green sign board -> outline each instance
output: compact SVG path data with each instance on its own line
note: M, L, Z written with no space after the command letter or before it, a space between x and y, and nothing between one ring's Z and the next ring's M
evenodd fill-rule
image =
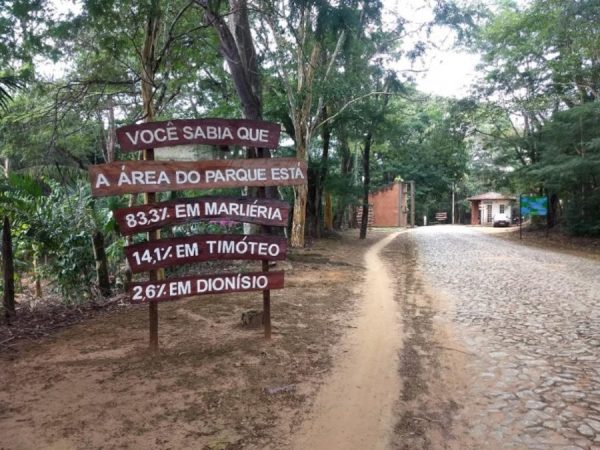
M531 196L521 195L520 198L520 203L521 215L524 216L528 215L533 216L547 216L548 206L548 198L545 196Z

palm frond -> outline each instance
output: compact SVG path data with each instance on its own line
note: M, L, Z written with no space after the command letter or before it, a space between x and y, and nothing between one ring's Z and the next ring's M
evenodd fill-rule
M22 89L24 86L24 82L16 76L10 75L2 75L0 78L0 109L7 110L9 104L12 99L11 91Z

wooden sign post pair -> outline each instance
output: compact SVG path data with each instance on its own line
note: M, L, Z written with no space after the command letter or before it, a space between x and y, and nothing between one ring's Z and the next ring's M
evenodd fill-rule
M130 299L131 303L149 303L150 321L150 349L158 350L158 302L214 293L263 291L263 315L266 338L270 338L270 290L284 288L284 271L269 272L269 261L285 260L288 242L283 237L264 235L210 234L160 239L158 231L161 227L195 221L220 219L270 226L287 226L290 205L279 200L262 198L209 196L183 198L171 201L156 202L156 192L234 187L299 185L306 182L306 163L294 158L276 158L220 160L180 162L154 160L154 149L168 146L198 143L221 146L237 145L276 149L279 139L279 126L268 122L233 119L201 119L197 120L179 120L130 125L117 130L117 137L123 151L144 150L146 159L142 161L124 161L92 166L89 170L93 196L145 193L145 204L116 210L115 215L121 233L125 236L148 231L148 241L127 246L125 250L126 257L133 273L149 272L148 280L130 284ZM170 279L160 279L158 270L176 265L213 260L238 260L262 260L262 272L199 275Z

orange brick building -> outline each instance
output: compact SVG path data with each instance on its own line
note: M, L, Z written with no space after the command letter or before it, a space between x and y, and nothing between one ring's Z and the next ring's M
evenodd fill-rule
M372 191L369 195L369 227L404 227L408 225L407 215L408 211L407 204L407 200L408 184L400 182L395 182ZM360 219L362 216L362 207L357 207L357 224L360 225Z

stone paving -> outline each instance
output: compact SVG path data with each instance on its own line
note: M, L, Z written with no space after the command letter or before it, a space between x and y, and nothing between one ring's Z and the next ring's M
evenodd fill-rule
M471 439L482 444L480 448L583 449L600 449L600 262L555 252L523 246L491 236L476 228L456 226L433 226L417 229L408 235L417 244L419 268L431 286L450 301L440 313L453 323L468 353L473 355L469 368L475 382L465 394L465 402L457 420L468 417Z

